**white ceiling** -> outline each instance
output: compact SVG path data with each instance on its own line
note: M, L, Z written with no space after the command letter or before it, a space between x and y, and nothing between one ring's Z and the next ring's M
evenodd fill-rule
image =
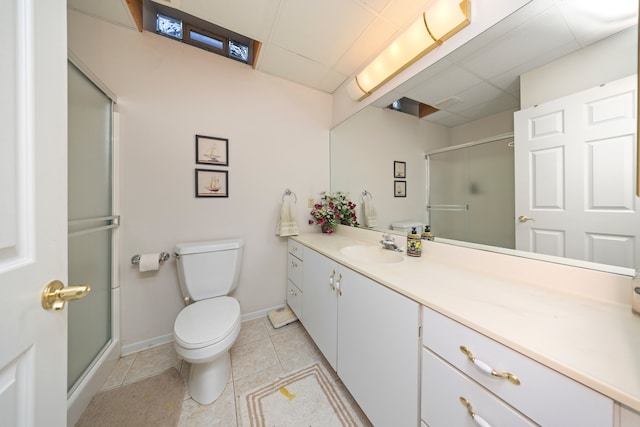
M511 17L508 24L495 26L446 58L376 102L379 107L387 106L395 99L405 96L430 105L436 105L449 98L458 101L425 119L449 126L455 126L519 106L519 75L636 23L638 3L634 0L611 0L594 2L586 0L540 0L531 3ZM355 74L424 10L432 0L153 0L159 3L173 7L263 43L256 69L330 94L347 79ZM68 7L113 23L136 28L124 0L68 0ZM585 13L576 12L587 3L601 3L610 11L615 3L631 6L633 12L622 12L620 16L610 18L604 23Z

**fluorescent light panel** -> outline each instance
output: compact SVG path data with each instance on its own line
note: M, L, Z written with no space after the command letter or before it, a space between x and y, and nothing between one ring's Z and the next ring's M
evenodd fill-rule
M359 101L365 98L401 71L425 55L451 36L470 23L469 17L470 11L469 0L437 0L429 9L386 48L351 81L347 88L348 93L351 98Z

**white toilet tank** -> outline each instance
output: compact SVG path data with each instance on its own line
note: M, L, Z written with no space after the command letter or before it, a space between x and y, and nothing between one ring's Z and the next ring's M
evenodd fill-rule
M226 295L237 287L241 266L243 247L243 239L231 239L229 240L207 241L184 243L177 244L174 249L177 259L178 277L183 296L188 297L195 301Z

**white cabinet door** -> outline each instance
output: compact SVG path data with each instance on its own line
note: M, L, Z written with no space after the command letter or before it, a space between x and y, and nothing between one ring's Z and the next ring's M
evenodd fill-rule
M377 426L419 426L419 361L420 355L419 318L420 306L415 302L345 267L341 267L339 272L340 278L338 292L338 344L337 373L372 423Z
M338 264L317 252L305 247L304 252L303 287L302 299L303 312L302 322L305 328L334 370L336 369L337 349L337 324L338 320L337 309L337 299L335 287L335 281L338 276Z

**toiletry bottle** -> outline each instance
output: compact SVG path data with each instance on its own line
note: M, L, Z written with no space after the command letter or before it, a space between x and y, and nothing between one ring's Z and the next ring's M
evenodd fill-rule
M429 225L425 225L424 230L421 236L422 239L425 240L433 241L433 235L431 234L431 230Z
M640 267L636 267L635 274L631 282L632 290L632 313L636 316L640 317Z
M420 257L421 255L421 240L420 236L417 232L415 227L413 227L411 232L407 237L407 256Z

